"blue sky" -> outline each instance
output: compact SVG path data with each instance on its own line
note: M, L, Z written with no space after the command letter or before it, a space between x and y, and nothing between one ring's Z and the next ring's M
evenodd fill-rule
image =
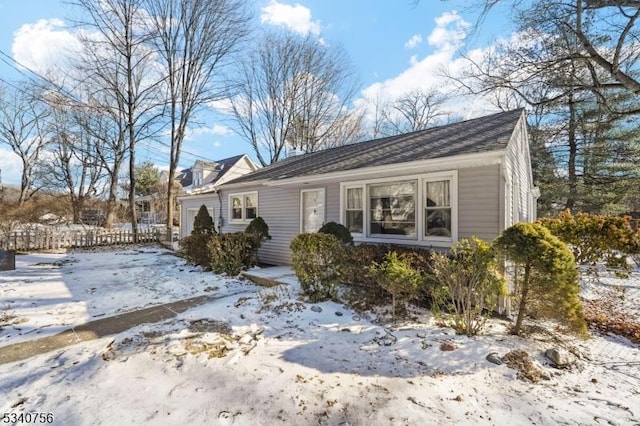
M331 45L341 45L347 52L359 74L362 86L359 102L366 106L376 96L389 99L415 88L448 87L440 72L444 67L455 70L459 65L459 52L477 55L490 46L495 38L509 36L506 21L495 15L482 27L482 32L469 39L462 37L476 19L474 12L463 6L469 1L422 0L416 4L413 0L254 0L251 4L255 13L256 25L288 28L301 34L310 34ZM0 50L31 69L42 72L55 63L64 47L73 43L73 29L69 22L75 10L60 0L0 0ZM192 136L186 141L181 166L188 167L198 158L219 159L243 153L251 154L251 147L236 136L224 121L212 116L202 128L193 130ZM16 157L0 143L0 166L3 183L15 184L19 182L21 168ZM450 107L465 118L481 115L490 111L492 107L482 99L454 99ZM165 166L157 149L143 147L138 155L140 159L146 156L160 167ZM0 79L15 81L20 75L4 62L0 62Z

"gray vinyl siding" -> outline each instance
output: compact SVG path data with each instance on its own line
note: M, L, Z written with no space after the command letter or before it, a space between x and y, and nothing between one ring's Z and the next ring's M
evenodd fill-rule
M497 237L499 233L500 213L500 165L488 166L460 169L458 173L458 204L459 208L458 223L458 238L469 238L473 236L490 241Z
M337 181L336 183L328 184L325 186L326 190L326 204L327 208L326 217L326 222L335 222L340 223L340 185Z
M515 222L535 220L535 210L532 204L532 192L533 184L532 180L529 148L526 134L525 121L521 120L519 124L515 129L507 148L505 169L508 178L509 186L507 189L506 199L509 201L507 211L508 217L506 222L509 226ZM514 221L514 209L517 209L515 216Z
M272 239L264 243L259 252L260 260L264 263L282 265L291 263L289 247L290 242L300 231L300 190L305 189L325 188L326 201L325 221L340 221L340 182L318 185L305 185L289 187L248 187L236 190L222 190L222 210L223 222L222 233L243 231L246 227L246 223L237 224L229 222L229 208L228 203L230 194L256 191L258 195L258 213L268 225ZM467 238L474 236L487 240L492 240L499 234L500 194L500 164L460 169L458 173L458 238ZM216 213L221 212L216 203Z
M272 238L271 240L264 242L258 253L260 260L265 263L280 265L291 263L289 245L292 238L299 233L300 225L300 212L299 203L300 193L298 188L254 187L240 190L226 190L222 192L222 212L224 219L224 224L221 231L225 233L244 231L247 224L234 224L229 221L229 193L258 191L258 215L263 218L269 227L269 232Z

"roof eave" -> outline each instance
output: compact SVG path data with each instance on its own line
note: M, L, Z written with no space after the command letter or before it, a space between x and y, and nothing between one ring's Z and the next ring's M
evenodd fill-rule
M455 169L474 167L482 165L500 164L506 153L506 147L502 149L483 152L466 154L429 159L378 166L374 166L320 174L299 176L291 178L274 180L270 179L263 179L255 181L247 181L234 184L225 184L220 187L225 189L230 188L239 188L261 186L285 186L316 182L357 178L360 176L381 173L397 172L404 175L416 172L424 172L424 168L437 168L440 170L444 168Z

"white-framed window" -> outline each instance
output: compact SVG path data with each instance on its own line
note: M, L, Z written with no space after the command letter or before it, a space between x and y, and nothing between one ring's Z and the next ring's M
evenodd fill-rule
M392 236L398 238L409 238L414 239L416 235L416 210L417 180L410 181L374 183L368 185L368 196L369 222L368 235L373 236Z
M247 223L258 216L258 192L253 192L230 194L229 197L229 221L232 223Z
M341 221L352 233L356 241L406 244L413 240L416 244L448 247L457 240L457 170L444 172L342 183L340 199L341 211Z
M345 195L344 224L352 234L363 234L364 226L364 186L345 186Z
M194 187L198 187L202 185L203 181L203 172L199 170L198 171L194 171L193 176L193 185Z
M427 238L450 240L452 233L452 217L453 217L451 197L451 179L432 178L425 178L424 203L424 237Z

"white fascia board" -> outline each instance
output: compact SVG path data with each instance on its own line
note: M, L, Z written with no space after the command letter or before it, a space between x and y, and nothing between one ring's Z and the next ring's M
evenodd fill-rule
M176 197L177 201L180 202L188 200L206 199L213 195L216 195L218 191L219 190L215 189L206 193L194 194L187 194Z
M347 179L351 180L357 177L379 173L392 173L396 172L400 175L421 174L437 171L467 168L499 164L502 164L506 155L506 150L500 150L488 152L468 154L424 160L369 167L329 173L303 176L275 181L269 181L253 182L257 185L274 186L274 187L281 186L298 185L302 183L307 183L330 180L331 181Z
M240 189L254 187L259 187L267 184L269 181L265 179L255 181L251 181L235 183L225 183L221 184L218 190L224 190L233 189L231 190Z

